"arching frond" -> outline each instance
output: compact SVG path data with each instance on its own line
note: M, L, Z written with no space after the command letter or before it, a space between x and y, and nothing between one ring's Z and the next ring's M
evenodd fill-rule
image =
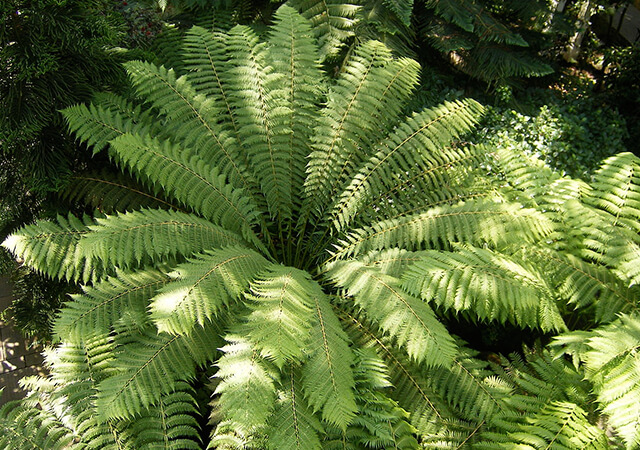
M183 257L210 249L245 244L240 236L193 215L174 211L145 209L143 210L96 219L96 224L90 226L91 232L82 238L80 244L88 258L100 260L123 269L154 263L178 256Z
M632 284L639 284L640 276L640 158L630 153L621 153L604 161L601 167L595 174L591 190L584 200L588 204L608 213L605 217L608 224L616 229L620 238L602 242L602 251L606 256L606 263L616 268L622 277Z
M561 298L565 299L568 304L578 309L584 308L592 314L596 321L606 323L614 320L619 313L636 311L638 307L638 287L634 286L630 288L609 270L601 266L587 262L570 254L564 254L548 249L531 247L522 251L523 255L536 263L539 267L543 269L549 284Z
M132 448L141 449L150 449L185 450L190 449L197 450L202 448L198 431L197 411L194 397L188 384L183 382L177 382L174 391L163 396L159 399L156 405L137 416L129 420L117 423L116 428L120 437Z
M425 245L438 246L443 239L448 242L489 243L496 246L506 245L518 240L534 241L550 233L553 229L553 225L547 217L533 209L523 209L519 205L486 201L475 201L471 200L461 205L445 207L435 207L423 213L383 221L368 227L355 230L339 243L332 259L341 259L359 255L368 251L396 247L402 247L408 250L416 250Z
M83 295L72 295L72 301L67 302L54 326L54 333L58 338L77 343L94 333L109 333L112 327L123 314L144 314L151 298L157 290L169 281L168 277L161 272L153 270L147 270L141 273L119 273L117 277L111 277L91 287L85 287Z
M177 200L192 207L206 218L231 230L242 230L242 236L254 243L259 242L250 227L256 222L257 207L243 189L238 189L227 183L225 175L221 174L216 167L211 167L196 158L192 150L171 143L126 134L111 142L112 149L117 153L119 159L133 171L142 173L154 183L161 185L165 190L170 191Z
M296 9L307 19L311 22L315 36L319 40L320 54L323 60L328 58L335 57L346 40L354 34L352 29L355 24L355 15L359 8L357 3L346 3L333 0L289 0L288 4Z
M525 359L516 354L511 355L511 361L505 363L498 373L503 380L512 384L514 391L504 402L507 409L493 418L490 429L481 434L481 441L475 444L479 449L524 447L522 448L579 448L602 449L609 448L604 432L591 422L592 410L585 410L589 405L590 386L584 379L584 374L562 358L553 358L549 352L538 349L531 351L525 350Z
M491 422L494 417L510 409L505 401L513 392L512 386L503 380L494 376L488 369L488 364L476 358L476 352L466 349L461 349L461 353L450 368L438 368L429 373L432 383L433 389L440 393L454 411L462 418L473 424L478 428Z
M66 120L71 131L75 133L78 138L89 146L94 148L94 154L107 147L110 141L126 133L136 133L143 134L153 130L154 126L150 111L142 109L141 105L135 105L123 98L113 95L103 95L96 96L96 101L88 106L84 105L78 105L63 109L62 113Z
M299 363L303 356L302 350L310 336L311 325L310 321L313 304L313 298L323 294L318 285L312 281L307 273L291 267L272 264L259 274L249 287L249 291L245 296L250 312L242 328L254 348L265 358L273 362L280 369L287 363Z
M292 367L282 380L282 389L278 391L278 396L274 412L269 422L270 428L266 431L269 449L315 450L321 448L319 434L324 431L320 422L313 414L306 402L300 388L299 376Z
M176 382L190 380L194 376L196 366L214 359L219 342L216 332L197 326L188 336L159 333L153 328L142 333L122 336L118 344L119 348L114 365L118 369L118 373L104 380L98 385L97 410L100 417L111 418L130 419L152 405L157 404L163 396L174 390Z
M354 170L367 155L359 146L365 140L364 136L370 136L378 130L386 128L385 123L393 122L401 111L402 99L408 97L417 81L417 66L409 59L393 61L388 48L378 41L369 41L358 48L347 64L344 71L328 95L328 100L314 138L314 151L311 155L307 171L305 186L306 207L315 214L320 213L333 202L332 194L348 180Z
M355 384L353 370L354 358L353 353L349 345L349 339L332 309L328 299L323 291L317 290L312 299L312 319L309 342L307 346L309 358L303 365L301 369L303 392L310 406L315 410L321 410L323 420L343 431L350 426L357 412L355 393Z
M77 443L77 437L70 429L66 427L53 415L37 408L22 404L18 401L12 401L0 408L0 447L9 450L45 450L55 448L82 448Z
M586 370L587 376L594 384L597 400L601 405L603 413L607 415L610 424L622 438L627 448L631 449L640 445L640 383L640 368L638 352L640 348L640 320L636 314L631 315L622 315L619 320L605 327L596 330L587 343L591 349L585 356Z
M157 194L148 192L148 188L140 184L130 177L120 173L116 173L106 170L87 172L75 175L71 178L70 182L60 194L64 198L72 203L78 202L83 203L106 214L137 210L143 208L179 209L177 204L172 204Z
M397 191L399 186L427 193L436 190L435 187L450 182L447 171L452 166L459 163L468 164L479 156L471 154L470 149L454 149L443 151L455 137L469 130L481 108L477 102L469 100L463 102L447 103L436 108L426 110L408 119L402 124L380 145L381 149L365 163L342 194L332 214L337 229L343 229L360 208L380 193ZM404 185L409 179L412 185Z
M160 291L151 301L150 308L152 320L160 330L175 334L188 333L198 324L202 325L220 314L223 308L236 301L254 278L268 263L261 255L252 250L241 247L229 247L206 252L191 260L178 266L170 275L174 280Z
M429 366L446 366L450 365L457 351L456 345L446 329L437 319L430 307L419 299L405 292L401 287L398 279L384 274L357 261L339 261L329 271L329 278L346 292L367 317L374 321L387 333L392 336L399 346L403 347L414 360Z
M380 334L378 328L364 318L359 318L347 308L340 308L344 305L337 305L340 316L348 326L347 330L355 343L359 344L361 348L373 348L389 369L390 382L393 386L392 398L396 400L404 409L410 413L410 423L417 428L419 434L433 436L446 431L450 422L455 419L456 415L441 395L430 382L427 374L422 367L413 362L401 351L392 345L391 340Z
M67 218L58 215L57 221L40 221L32 225L26 226L10 236L1 244L4 247L31 267L40 272L54 278L86 282L93 281L103 276L107 271L104 264L98 260L91 260L84 254L78 244L81 238L89 232L89 225L94 221L86 215L81 219L69 214Z
M288 181L290 164L285 146L292 131L290 127L291 106L279 90L285 84L283 80L284 74L276 72L266 64L266 52L264 43L258 43L258 37L249 27L237 26L230 30L227 42L229 49L234 55L233 62L230 71L234 76L234 87L232 101L236 105L235 110L243 146L246 152L252 172L260 183L261 191L266 197L269 211L272 217L279 216L283 219L291 219L293 204L291 186Z
M397 403L387 396L386 390L391 387L387 371L383 362L372 349L356 351L355 366L355 374L357 398L359 413L346 430L327 430L328 437L323 440L323 448L332 449L345 449L345 442L349 442L353 448L361 447L368 448L418 448L418 443L414 436L415 430L407 421L408 413L399 407Z
M284 190L290 192L291 201L295 204L294 211L300 208L301 192L304 181L307 157L311 152L311 137L313 133L313 125L317 120L316 106L320 100L320 81L325 76L320 69L319 62L320 58L317 47L313 38L310 23L285 4L275 14L275 24L271 29L267 49L266 60L273 68L275 73L281 74L282 78L270 77L267 81L267 88L272 91L274 106L281 109L277 118L285 128L275 139L274 144L278 146L278 158L283 160L277 164L283 172L275 172L275 176L282 178L276 182L291 184Z
M248 435L262 431L273 412L276 395L276 384L279 380L278 371L273 365L260 356L246 339L238 336L230 335L225 337L229 343L220 350L225 353L217 362L218 370L215 376L221 380L216 389L215 394L219 395L219 400L212 414L222 413L227 425L238 434ZM214 439L222 431L223 427L219 426L214 435Z
M481 319L512 323L523 327L535 325L545 331L559 331L567 329L557 307L554 293L545 282L544 277L535 267L525 261L507 257L493 251L472 247L457 247L454 252L432 251L422 251L420 260L407 269L403 278L403 288L426 301L432 301L440 307L457 311L470 311Z
M632 153L620 153L605 160L594 176L594 181L591 185L593 189L585 201L590 204L608 212L613 216L614 225L618 224L640 231L638 223L640 219L640 159Z
M173 71L144 62L129 62L127 68L139 95L144 96L145 100L157 108L170 120L171 127L168 131L186 147L194 148L200 159L210 165L215 165L228 179L232 186L244 188L250 195L255 193L254 187L245 167L242 163L242 153L235 139L231 138L217 123L216 117L219 106L202 96L197 95L186 77L177 77Z

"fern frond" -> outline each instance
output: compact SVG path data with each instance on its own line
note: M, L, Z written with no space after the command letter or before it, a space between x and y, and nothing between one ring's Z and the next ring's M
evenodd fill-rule
M111 142L112 148L124 164L134 171L142 173L153 182L160 185L182 203L191 207L213 222L231 230L241 230L241 234L252 243L260 243L251 229L252 225L256 223L257 207L242 189L237 189L226 182L226 176L220 173L216 167L211 167L196 158L192 150L180 147L169 142L129 135L124 135Z
M193 26L186 33L182 50L182 60L188 72L188 80L198 94L202 94L216 103L225 105L224 110L230 117L223 120L230 120L233 125L233 112L228 100L229 95L227 91L229 61L229 57L225 43L228 37L225 33L213 32L198 26ZM236 132L237 127L231 126Z
M148 269L143 272L137 273L119 273L117 277L111 277L91 287L85 287L82 295L72 295L72 301L66 303L54 325L54 333L59 338L78 343L94 333L109 333L114 323L124 314L134 312L144 314L151 298L157 290L169 281L168 277L161 272Z
M329 300L322 291L318 290L312 298L313 316L307 350L309 357L304 363L301 369L303 391L309 405L313 410L322 410L322 417L324 421L344 431L350 424L357 412L354 388L355 384L353 370L354 358L353 353L349 345L349 339L332 309Z
M495 414L499 414L509 409L504 400L512 395L513 389L508 383L492 374L487 368L488 364L476 358L475 352L463 347L450 368L437 368L429 373L434 390L440 393L454 411L458 413L460 417L472 423L479 424L489 423Z
M353 28L356 22L355 16L360 7L357 3L346 3L333 0L289 0L288 4L294 8L305 18L311 22L314 33L319 43L319 50L322 60L335 57L337 55L347 39L353 35Z
M587 378L593 382L598 401L601 405L603 413L607 415L609 423L623 439L627 449L638 447L640 443L640 365L638 353L640 346L640 320L636 314L631 315L622 315L619 320L601 328L595 330L592 337L588 340L588 344L591 349L585 356L586 371Z
M417 67L412 60L405 59L394 61L388 48L378 41L370 41L358 47L354 55L347 64L344 71L328 95L328 100L314 138L314 150L311 154L305 184L306 208L315 213L328 207L333 200L332 194L351 176L354 169L367 156L360 147L366 135L372 132L377 135L377 130L385 129L388 122L392 123L401 111L402 99L407 98L417 81Z
M456 418L455 414L436 389L432 385L423 367L417 365L395 347L388 338L382 336L379 329L364 318L358 317L342 305L337 305L340 316L348 325L347 329L354 342L362 348L373 348L385 363L389 370L390 381L393 386L392 398L399 402L402 407L410 413L410 423L418 429L419 434L426 435L436 435L446 428L446 424Z
M612 274L610 270L598 265L587 262L570 254L564 254L544 248L529 247L525 252L523 249L523 255L536 262L546 273L549 285L553 287L559 296L577 309L584 308L591 312L597 322L609 322L615 319L619 313L636 311L638 307L638 286L627 287L625 283Z
M145 209L143 210L96 219L96 224L89 227L91 231L81 239L80 245L88 258L99 260L119 268L126 269L154 263L176 257L185 256L211 249L229 246L236 246L245 244L240 236L193 215L174 211Z
M474 155L467 149L442 151L453 139L469 129L482 109L478 103L472 100L467 100L462 102L448 103L415 115L404 122L380 145L381 149L365 163L342 194L332 213L335 226L340 230L349 225L349 219L355 215L360 208L381 192L394 192L408 180L412 180L412 188L426 192L434 190L434 186L439 186L448 182L447 172L453 165L473 162Z
M143 111L141 106L133 104L122 98L115 96L102 95L96 97L96 102L89 105L78 105L67 108L61 111L67 122L70 129L78 138L89 146L94 148L94 154L106 148L110 141L126 133L136 133L143 134L154 129L153 121L149 111Z
M241 163L243 159L241 150L237 145L237 141L227 134L217 123L218 106L210 100L196 94L185 76L177 78L173 70L142 62L129 62L126 66L139 95L152 105L160 110L170 121L171 127L167 130L186 147L196 149L196 154L207 164L217 167L228 179L231 185L242 188L252 195L256 192L245 166Z
M311 139L313 127L317 120L317 105L321 94L320 82L324 77L319 65L320 56L311 29L311 24L288 6L284 5L275 12L275 25L271 28L267 47L266 60L273 68L275 72L281 74L281 78L270 77L267 81L267 88L273 92L274 107L282 108L277 118L284 126L286 131L275 137L278 147L278 157L283 159L282 164L287 164L286 171L279 183L289 182L290 187L286 188L294 205L294 211L300 208L301 192L304 181L307 157L311 152Z
M282 389L278 391L278 397L273 414L269 423L270 427L266 433L268 437L268 445L270 449L297 450L315 450L321 448L319 434L325 432L320 422L312 413L304 398L299 385L299 376L294 369L290 368L288 374L283 374Z
M460 205L445 207L435 207L425 212L380 222L368 227L352 231L344 240L340 240L331 260L341 259L359 255L368 251L396 247L400 247L409 250L417 250L424 245L438 246L441 240L449 242L458 242L462 241L472 244L477 243L481 245L488 243L498 247L520 240L531 242L551 233L553 225L549 218L535 210L522 208L516 204L500 203L483 200L476 201L472 200Z
M234 75L234 87L232 101L234 105L243 146L247 154L252 172L260 183L261 191L266 197L269 211L272 217L291 218L293 202L289 177L290 162L287 157L288 153L285 146L292 131L290 127L291 106L277 89L284 85L284 74L274 72L272 67L266 65L266 52L264 43L258 43L258 37L249 27L237 26L230 30L227 42L230 51L234 56L230 73Z
M613 216L613 225L619 225L640 231L640 159L632 153L620 153L605 160L594 176L594 181L590 184L593 188L585 199L586 203L608 212Z
M34 269L53 278L85 282L94 281L108 273L102 261L89 259L83 252L78 244L81 238L89 232L89 226L94 221L86 215L81 219L69 214L67 218L58 215L57 221L40 221L32 225L27 225L8 237L1 245Z
M489 250L467 246L457 246L455 252L427 251L421 253L421 260L408 268L403 277L403 288L426 301L433 301L440 307L457 311L469 311L483 320L497 320L503 323L508 322L522 327L536 326L546 332L566 330L566 327L558 309L553 292L545 282L544 276L533 266L522 260L518 260Z
M45 450L55 448L82 448L77 443L77 437L70 429L66 427L52 415L35 407L24 405L18 401L6 403L0 410L0 446L7 450Z
M519 432L510 433L510 436L518 446L526 445L538 449L554 448L559 450L586 449L596 450L609 448L605 432L587 421L587 413L576 404L564 402L552 402L544 407L539 413L535 414L527 419L527 424L522 426Z
M419 299L407 294L401 287L398 279L384 274L357 261L339 261L330 269L328 276L335 284L344 289L363 313L374 321L402 347L406 350L409 356L416 361L429 366L450 366L458 348L446 329L437 319L430 307Z
M130 448L143 449L155 449L159 448L173 450L201 449L197 418L198 414L194 397L188 384L183 382L179 382L175 384L174 391L162 396L155 405L134 418L130 420L118 422L116 428L121 439L126 442Z
M189 380L195 376L195 367L213 359L220 342L215 331L197 326L188 336L162 333L158 334L154 328L139 334L132 334L120 337L119 348L114 364L119 373L102 381L98 386L98 395L96 403L99 416L106 419L111 418L129 419L158 402L166 394L173 391L176 382Z
M280 369L287 363L299 363L303 355L302 351L310 336L311 325L310 320L313 304L313 298L324 294L319 286L311 279L307 273L291 267L271 264L254 279L245 298L251 311L242 327L253 347L266 359L273 362Z
M404 249L398 248L392 248L387 250L377 251L373 251L364 255L359 259L367 266L374 267L382 273L400 278L408 267L421 259L421 252L410 252Z
M407 423L408 413L398 406L396 402L389 398L384 390L391 387L388 374L384 363L372 349L363 349L356 352L355 365L355 374L357 398L359 413L346 430L328 429L327 434L323 442L323 448L333 449L356 448L360 447L367 448L418 448L418 443L414 437L415 429Z
M630 153L621 153L604 161L601 167L595 174L592 189L584 199L585 203L606 212L604 219L608 225L616 230L621 238L610 240L601 239L602 248L595 249L606 255L606 263L617 269L623 279L628 280L630 284L639 284L640 278L640 158ZM611 233L606 228L603 233Z
M279 379L278 370L255 351L247 340L239 336L229 335L225 338L229 343L220 349L224 354L217 362L218 371L215 376L221 380L214 393L220 396L216 406L227 422L222 424L230 425L236 433L247 435L262 431L273 411L276 398L276 383ZM220 436L223 427L214 432ZM219 412L214 409L213 413Z
M59 193L63 198L71 203L83 203L106 214L136 210L143 208L179 209L177 205L169 203L159 195L147 192L149 190L129 177L120 173L115 173L108 170L86 172L75 175L71 178L70 183Z
M460 52L459 56L460 58L456 67L471 76L487 82L513 77L540 77L553 73L551 66L533 57L528 52L522 52L514 51L499 44L487 43L481 43L468 52Z
M486 9L481 4L468 3L461 0L429 0L425 2L428 8L434 8L436 13L448 21L455 24L467 32L472 32L478 36L483 40L526 47L528 44L520 35L510 30L504 25L494 19Z
M206 252L191 260L178 266L170 275L174 280L160 291L151 301L150 307L151 317L159 330L171 333L189 333L198 324L202 325L220 314L221 310L236 300L254 278L268 263L263 257L254 251L243 247L229 247Z
M501 379L513 386L514 392L504 402L506 409L493 417L490 428L482 433L482 440L475 445L480 449L512 448L516 445L525 445L524 448L587 448L601 449L608 448L604 432L589 421L594 412L590 407L590 395L591 385L584 380L584 372L562 358L554 358L549 351L538 349L525 350L525 358L518 354L511 355L511 361L505 363L503 368L495 368Z

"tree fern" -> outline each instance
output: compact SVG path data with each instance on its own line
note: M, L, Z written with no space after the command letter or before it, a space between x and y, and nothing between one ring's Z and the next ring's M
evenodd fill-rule
M96 152L105 152L135 183L117 179L89 180L76 199L100 196L96 218L68 216L23 227L3 243L27 265L49 276L84 283L82 293L71 298L56 321L49 377L32 380L27 401L0 415L3 424L57 446L145 448L377 448L456 447L601 445L603 433L594 426L602 413L630 448L637 442L627 412L635 415L634 332L637 298L634 250L637 241L634 158L626 155L608 163L591 186L540 169L518 156L460 142L483 110L475 100L459 100L406 115L406 106L419 79L417 62L397 57L380 41L356 44L342 70L331 79L320 64L337 42L332 36L318 44L313 37L319 25L350 25L351 6L306 5L279 7L269 31L261 35L244 25L222 33L195 27L185 33L179 68L139 61L126 64L132 86L129 96L100 95L91 106L75 106L63 112L73 132ZM538 349L525 360L475 352L454 333L456 318L463 329L498 323L546 336L587 327L587 331L559 336L576 365ZM607 360L603 348L620 333L617 356ZM202 413L209 414L210 429L198 429ZM209 411L204 405L207 394L213 396ZM394 4L406 16L407 4ZM465 27L464 17L449 17Z

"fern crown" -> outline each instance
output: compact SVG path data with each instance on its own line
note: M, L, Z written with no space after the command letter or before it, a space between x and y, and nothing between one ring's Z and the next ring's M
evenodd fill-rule
M107 179L91 173L78 177L78 194L108 212L94 217L63 217L26 226L2 244L34 268L50 276L84 283L83 292L69 301L55 323L58 345L48 357L52 377L33 381L30 403L3 412L3 425L27 417L56 447L80 441L89 448L164 444L169 448L199 448L194 389L205 373L211 376L210 448L414 448L440 439L482 446L493 440L522 444L516 430L546 439L548 429L565 439L569 429L585 442L599 445L607 440L582 406L583 391L547 390L545 375L556 371L572 382L582 382L574 367L545 353L510 365L525 378L491 376L490 366L448 331L444 318L452 311L474 321L494 322L556 334L567 331L567 311L582 310L596 323L610 323L635 310L638 252L638 174L619 174L639 162L628 155L603 166L600 184L614 172L627 190L595 183L593 188L555 177L509 154L490 154L482 147L459 142L483 111L471 98L407 113L405 107L420 79L416 61L394 57L384 44L371 40L356 47L335 80L323 71L311 23L289 6L281 6L265 38L243 25L221 33L194 27L185 34L179 68L139 61L126 64L135 94L131 99L102 94L89 106L79 105L63 111L72 131L96 151L106 151L124 174ZM591 337L585 358L593 368L621 363L604 361L599 348L616 331L612 328ZM613 412L617 404L607 379L597 379L599 401ZM611 415L629 443L640 439L625 415ZM481 168L488 160L497 163L503 178L494 182ZM537 412L531 424L522 418L522 410ZM577 225L585 210L591 212L589 223ZM531 196L522 193L530 183L539 187ZM629 356L631 344L620 346L620 355ZM635 330L636 317L622 324ZM619 196L600 196L604 190L617 192ZM608 249L595 244L607 238Z

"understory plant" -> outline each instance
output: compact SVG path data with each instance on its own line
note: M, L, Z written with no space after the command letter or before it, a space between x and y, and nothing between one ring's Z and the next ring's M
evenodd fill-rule
M78 178L77 197L89 199L98 208L94 216L66 216L20 228L2 244L28 266L49 276L83 284L83 293L70 298L54 323L56 346L45 355L50 376L26 378L27 398L0 409L0 444L5 448L219 448L294 449L337 448L607 448L611 442L634 449L640 443L636 351L640 346L637 284L640 279L640 162L629 153L613 157L603 165L591 185L564 177L517 153L463 144L483 108L468 98L405 115L404 108L419 80L419 66L414 60L395 57L378 41L363 42L349 57L335 80L326 75L310 23L289 6L280 7L265 38L240 25L223 34L195 27L185 35L179 71L145 62L126 63L134 94L131 99L102 94L92 104L68 108L63 113L79 140L110 157L133 180L89 174ZM470 327L499 322L548 336L558 335L553 347L538 345L510 357L480 354L446 327L451 314L466 320ZM209 386L200 380L211 373Z

